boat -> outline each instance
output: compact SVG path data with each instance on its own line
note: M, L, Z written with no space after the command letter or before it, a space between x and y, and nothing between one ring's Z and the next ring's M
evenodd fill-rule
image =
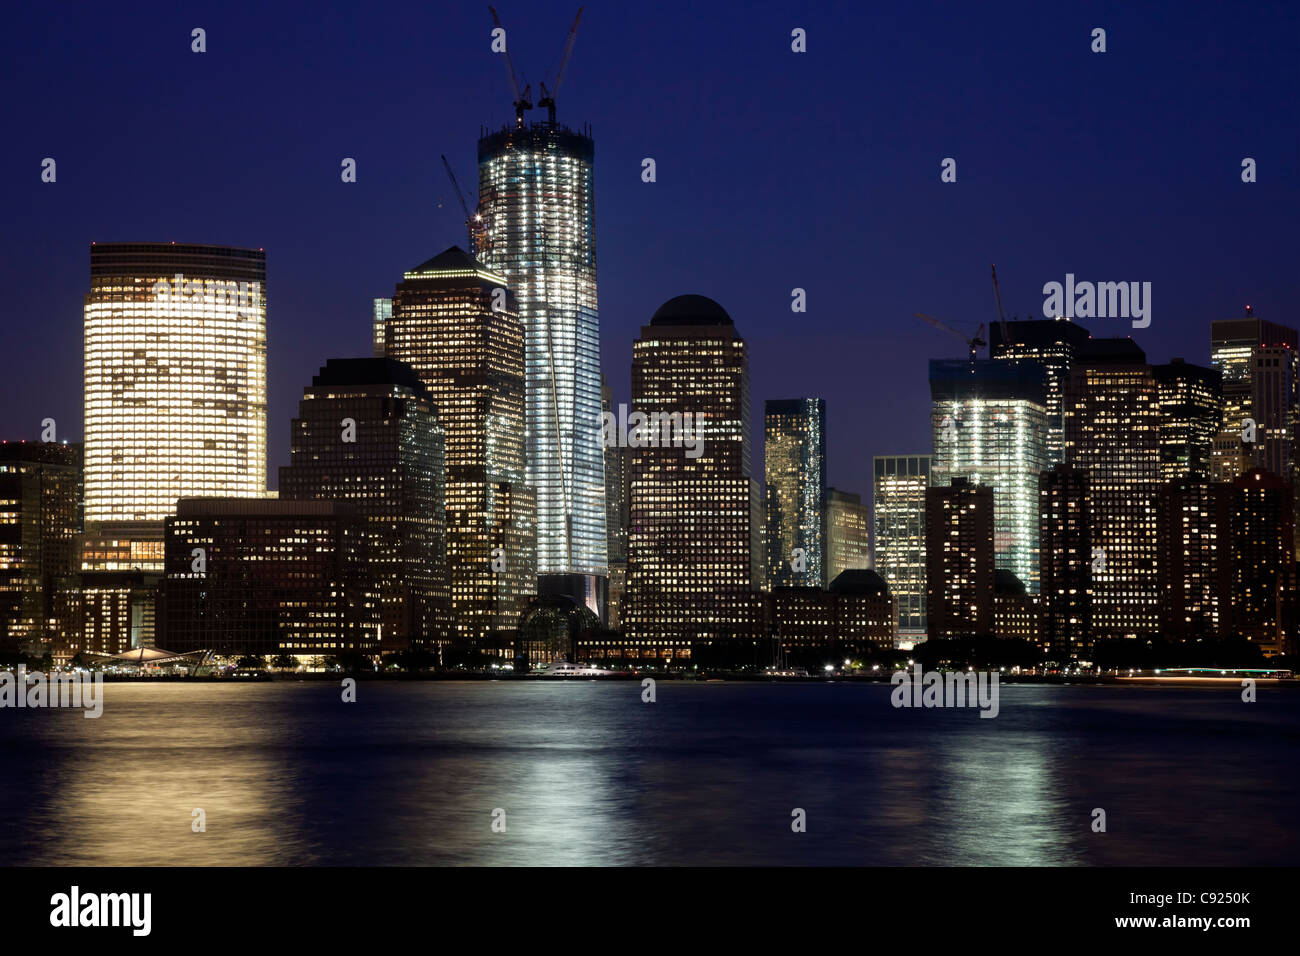
M584 678L614 676L620 672L601 668L587 664L576 664L563 660L547 663L529 674L530 677L569 678Z

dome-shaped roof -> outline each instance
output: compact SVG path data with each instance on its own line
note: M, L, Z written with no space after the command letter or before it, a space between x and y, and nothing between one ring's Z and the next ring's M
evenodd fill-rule
M713 299L700 295L688 294L674 297L666 302L656 311L651 320L650 325L734 325L733 321L722 307Z

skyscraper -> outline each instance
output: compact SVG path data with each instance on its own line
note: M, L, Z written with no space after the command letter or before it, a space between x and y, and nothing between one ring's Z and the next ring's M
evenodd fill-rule
M874 458L873 520L876 570L886 581L898 607L898 625L900 645L910 646L914 642L925 639L927 631L926 583L926 491L931 485L931 455L905 455L901 456L878 456Z
M1263 468L1291 483L1295 502L1300 503L1295 446L1300 423L1300 338L1295 328L1259 319L1247 305L1245 318L1212 321L1211 361L1222 373L1223 403L1223 426L1214 443L1216 479L1228 482L1250 468ZM1300 537L1293 547L1300 558ZM1300 527L1294 516L1292 525Z
M1063 460L1064 432L1064 392L1076 351L1089 339L1089 332L1066 317L1048 320L1031 320L992 324L990 331L990 358L1004 360L1034 360L1044 368L1046 376L1046 413L1048 426L1046 445L1048 467Z
M1213 444L1222 427L1223 409L1220 375L1219 370L1189 364L1176 357L1169 364L1153 366L1160 414L1160 464L1162 480L1168 482L1187 476L1206 477L1210 476Z
M870 533L870 515L868 507L862 503L860 495L828 487L826 498L827 581L831 584L845 570L863 570L872 568Z
M290 464L280 471L279 501L314 499L344 501L364 517L368 562L380 600L381 651L402 650L421 644L435 645L449 637L451 622L444 495L445 475L444 431L426 388L410 366L388 358L329 359L306 389L291 427Z
M659 657L685 657L693 641L754 637L759 598L755 591L764 559L757 547L757 529L761 522L757 483L751 478L748 349L728 314L715 301L695 294L673 298L659 308L633 345L631 420L639 415L636 436L630 435L630 509L626 630L630 641L652 646Z
M1298 334L1296 329L1259 319L1247 305L1245 318L1213 321L1211 325L1211 362L1222 374L1223 430L1230 441L1223 446L1226 454L1236 442L1242 449L1247 466L1266 469L1289 480L1292 475L1297 425ZM1243 422L1254 422L1254 441L1243 440ZM1224 474L1225 481L1237 476Z
M75 573L79 565L75 539L80 530L81 446L50 442L7 441L0 444L0 650L18 651L37 641L56 637L58 622L55 599L59 582Z
M386 356L386 328L392 317L392 298L374 298L372 316L372 352L374 357L381 358Z
M995 547L997 566L1012 571L1033 595L1039 591L1037 498L1039 474L1048 466L1047 376L1042 366L1035 361L937 360L930 362L931 414L934 445L934 483L939 486L958 476L993 489L995 505Z
M84 311L85 514L87 536L82 566L89 570L136 569L162 571L163 522L181 496L263 496L266 491L266 258L264 250L168 243L100 243L91 245L91 278Z
M824 588L827 584L825 511L826 485L826 412L824 399L799 398L786 400L768 400L765 404L765 461L767 548L767 583L769 587L795 586Z
M1039 485L1041 635L1046 649L1058 664L1089 659L1091 654L1091 581L1092 541L1088 499L1088 481L1085 473L1068 464L1058 464L1040 474Z
M458 637L474 641L514 634L519 615L537 588L535 499L525 482L525 426L524 330L504 278L455 246L406 272L394 295L392 316L386 324L385 354L414 368L432 400L446 434L447 551Z
M1166 640L1187 641L1216 639L1230 634L1230 486L1211 482L1204 476L1184 475L1161 486L1157 521L1160 560L1161 634Z
M484 225L476 244L477 255L487 269L504 277L516 298L525 333L527 481L537 496L538 569L544 588L583 593L593 603L601 586L593 578L607 574L601 407L600 361L593 181L594 145L588 130L578 132L550 121L525 125L521 114L516 124L482 136L478 142L479 209ZM578 583L549 580L554 575L581 576Z
M628 486L630 449L615 442L606 444L604 450L606 499L606 519L609 574L609 628L616 629L620 626L622 602L626 587L629 514L628 510L629 492ZM602 376L602 403L604 412L609 416L617 415L613 405L612 391Z
M1156 516L1161 473L1159 398L1154 374L1141 349L1127 338L1092 339L1078 354L1067 391L1066 428L1066 460L1087 474L1090 526L1093 551L1091 629L1094 639L1153 637L1159 630L1158 542Z
M1293 653L1297 624L1297 598L1296 564L1292 548L1294 540L1292 486L1286 480L1263 469L1252 469L1233 481L1228 489L1230 519L1230 598L1231 630L1234 636L1256 643L1266 656Z
M993 635L995 588L995 562L993 540L995 503L993 488L970 483L964 476L953 477L951 485L930 487L926 493L926 566L928 633L931 638Z

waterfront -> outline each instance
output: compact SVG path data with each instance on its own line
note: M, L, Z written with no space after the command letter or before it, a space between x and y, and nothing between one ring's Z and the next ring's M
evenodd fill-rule
M1235 686L1002 686L998 719L986 720L974 709L893 709L887 684L813 683L772 684L659 682L656 703L642 703L640 684L625 682L361 682L356 704L343 704L337 683L284 681L272 683L114 683L105 686L103 717L88 721L76 710L0 710L0 862L9 865L612 865L805 864L890 865L1291 865L1300 857L1294 818L1300 687L1261 682L1258 703L1244 704ZM807 811L807 833L791 833L791 809ZM1107 833L1091 832L1092 809L1106 809ZM505 809L506 833L492 832L492 810ZM205 811L207 832L191 832L193 809Z

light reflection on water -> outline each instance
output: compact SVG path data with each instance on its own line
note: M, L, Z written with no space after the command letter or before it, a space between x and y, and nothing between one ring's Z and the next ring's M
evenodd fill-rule
M1299 856L1293 817L1300 691L1262 685L1259 704L1242 704L1234 687L1002 686L1000 716L981 720L977 710L894 710L885 684L698 684L660 681L656 704L642 703L639 683L417 682L360 684L357 704L342 704L338 685L322 682L255 684L106 683L104 715L89 721L78 711L0 709L0 863L11 865L621 865L625 864L1126 865L1294 864ZM1108 833L1091 833L1092 808L1106 809ZM791 832L792 809L807 811L807 833ZM206 811L207 833L191 833L192 809ZM491 831L493 809L505 809L506 833Z

